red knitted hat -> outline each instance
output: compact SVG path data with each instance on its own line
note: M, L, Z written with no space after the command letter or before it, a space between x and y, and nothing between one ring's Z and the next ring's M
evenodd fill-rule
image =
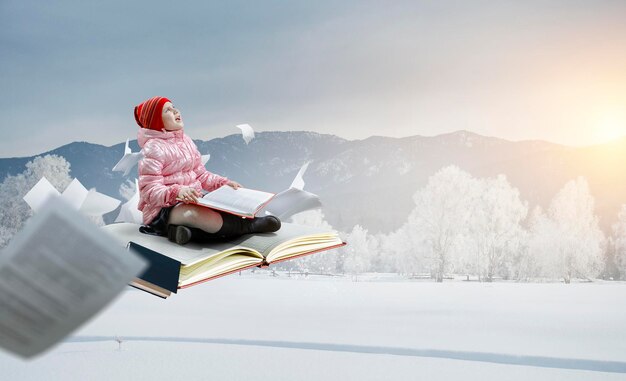
M171 101L164 97L158 97L158 96L149 99L138 105L134 109L135 120L140 127L160 131L164 129L162 117L162 110L164 104Z

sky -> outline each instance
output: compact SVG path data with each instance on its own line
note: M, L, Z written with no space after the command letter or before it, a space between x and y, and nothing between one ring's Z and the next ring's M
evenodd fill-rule
M4 96L0 106L0 157L30 156L79 140L111 146L137 136L132 107L155 95L166 96L182 111L186 132L194 139L208 140L239 132L234 125L248 123L257 131L309 130L359 140L374 135L401 137L417 135L430 136L461 130L512 140L540 139L575 146L602 143L626 134L626 1L579 0L539 1L266 1L192 1L178 2L110 0L105 2L0 0L0 87Z

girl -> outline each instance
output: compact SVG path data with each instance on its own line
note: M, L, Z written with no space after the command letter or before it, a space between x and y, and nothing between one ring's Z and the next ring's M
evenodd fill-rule
M167 236L169 240L184 245L192 239L199 241L216 240L229 240L242 234L274 232L280 228L280 220L273 216L260 217L252 219L243 219L234 215L193 204L201 194L202 189L210 192L224 185L237 189L242 186L238 183L207 171L201 161L201 156L194 143L183 131L184 124L180 113L168 98L154 97L135 107L134 114L137 124L141 127L138 133L138 144L142 148L143 158L138 164L140 201L137 209L142 210L144 226L139 230L143 232Z

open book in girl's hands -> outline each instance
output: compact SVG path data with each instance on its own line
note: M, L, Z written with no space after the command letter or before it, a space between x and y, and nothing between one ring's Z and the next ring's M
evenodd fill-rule
M269 202L275 195L274 193L265 192L251 189L243 188L234 189L228 185L224 185L216 190L208 193L201 198L198 198L197 204L240 216L250 218L254 218L259 210Z

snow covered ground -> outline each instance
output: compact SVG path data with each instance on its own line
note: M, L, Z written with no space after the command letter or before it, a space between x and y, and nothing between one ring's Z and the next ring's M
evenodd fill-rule
M130 288L104 312L50 352L31 361L23 361L4 352L0 353L0 380L55 380L78 379L103 380L131 379L242 380L378 380L382 379L469 380L626 380L626 283L541 284L445 282L409 281L396 277L368 276L356 283L344 278L270 276L266 270L227 277L183 290L166 301ZM120 351L115 336L123 339Z

